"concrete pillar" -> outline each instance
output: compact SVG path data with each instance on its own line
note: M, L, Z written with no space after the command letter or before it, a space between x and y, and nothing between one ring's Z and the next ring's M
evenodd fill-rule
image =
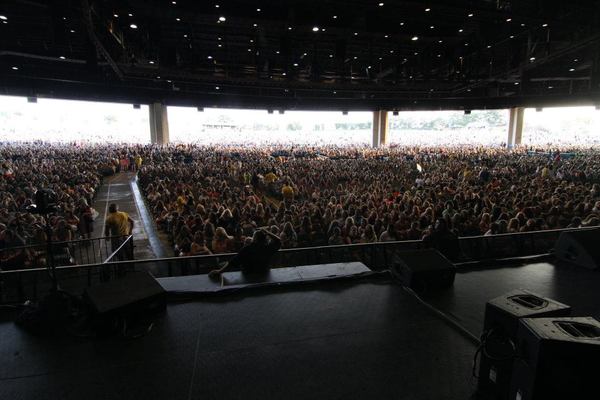
M388 111L380 111L381 115L380 122L380 144L384 146L388 144L388 125L389 127Z
M516 108L510 108L509 111L509 122L508 129L507 144L507 148L510 148L509 149L514 147L514 130L516 118Z
M524 123L524 115L525 109L521 107L517 109L515 128L514 144L518 146L519 144L520 146L522 142L522 138Z
M522 141L522 135L524 124L524 115L525 109L521 107L517 107L509 109L510 114L509 117L509 122L507 144L507 148L512 148L516 145L520 145Z
M151 134L151 143L156 144L169 144L169 129L167 107L161 103L157 102L150 104L149 110L149 118Z
M379 111L374 111L373 114L373 121L372 128L373 132L372 141L372 147L376 148L380 146L380 118L381 116Z
M372 146L376 148L382 145L386 145L388 140L388 112L384 110L373 111L373 135Z

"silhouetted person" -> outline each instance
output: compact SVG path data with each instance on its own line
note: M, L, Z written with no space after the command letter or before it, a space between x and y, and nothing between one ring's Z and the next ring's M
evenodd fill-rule
M427 245L436 249L450 260L456 260L459 255L459 246L458 237L448 229L447 222L442 218L437 219L437 220L432 233L424 237L423 240Z
M223 271L229 267L240 267L243 273L255 275L266 274L270 269L269 265L272 257L281 247L281 241L279 237L271 233L265 229L258 229L253 236L252 243L242 248L237 255L221 268L210 272L209 275L212 279L218 277Z

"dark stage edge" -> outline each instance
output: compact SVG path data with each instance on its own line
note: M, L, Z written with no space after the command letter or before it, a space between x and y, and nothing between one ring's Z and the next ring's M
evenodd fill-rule
M600 289L600 271L590 270L565 263L556 262L506 266L473 270L458 270L454 286L444 291L433 293L423 294L422 298L454 319L476 336L482 332L486 301L502 295L516 289L527 289L539 295L550 298L571 306L573 316L591 316L600 320L600 298L598 294Z
M23 332L11 322L0 322L0 399L346 399L468 399L475 388L470 374L475 345L430 311L402 288L383 275L353 281L314 282L300 287L266 288L260 291L238 292L227 297L200 302L169 305L164 316L157 320L154 329L145 337L135 340L114 338L93 340L68 337L57 339L40 339Z

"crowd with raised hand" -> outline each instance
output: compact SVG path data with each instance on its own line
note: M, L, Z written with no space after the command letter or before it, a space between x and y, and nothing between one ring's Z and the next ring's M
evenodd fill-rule
M600 163L595 150L580 150L566 154L556 150L540 152L477 147L401 147L377 149L358 147L263 146L257 147L180 145L153 149L140 173L140 181L158 226L168 233L177 254L181 256L235 252L244 246L257 228L264 227L281 236L283 248L421 239L431 237L438 225L458 236L472 236L598 225L600 221Z
M283 248L303 247L431 238L439 225L456 236L471 236L600 225L600 159L595 149L516 149L477 147L390 147L376 149L358 146L316 146L156 145L91 145L31 143L11 144L0 145L0 253L3 269L26 265L34 255L5 250L24 245L46 243L46 227L49 223L53 242L89 237L93 229L93 201L103 176L123 170L138 171L140 184L158 227L168 234L177 255L197 255L237 252L247 243L258 228L265 228L280 236ZM57 211L49 215L35 214L31 209L38 189L49 189L56 193Z

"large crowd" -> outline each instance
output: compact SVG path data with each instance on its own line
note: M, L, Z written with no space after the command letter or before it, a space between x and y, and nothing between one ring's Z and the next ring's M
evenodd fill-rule
M395 147L383 148L323 146L226 146L174 145L161 147L149 145L50 145L43 143L1 144L0 152L0 254L3 268L12 265L23 265L23 258L36 256L5 249L25 245L46 243L48 223L53 240L57 242L89 237L94 227L93 199L103 177L123 169L138 170L140 184L158 228L167 233L177 256L236 252L246 244L257 229L264 228L280 236L283 248L428 239L442 226L453 236L475 236L600 225L600 158L594 149L568 151L520 149L511 151L501 148L465 147ZM57 211L46 216L32 211L36 191L42 187L56 192Z
M141 147L124 148L116 145L106 146L86 146L71 144L51 144L40 142L30 143L0 143L0 269L11 269L29 266L43 266L47 264L47 256L46 251L49 240L54 243L54 256L66 262L74 262L69 246L59 244L79 239L86 239L91 237L94 230L94 220L99 213L92 207L96 192L102 182L103 175L110 175L119 170L121 161L125 159L133 158ZM36 203L36 192L42 188L50 192L51 209L42 210Z
M280 236L284 248L426 239L436 234L436 227L441 226L454 236L477 236L596 225L600 223L600 163L594 149L562 154L557 150L536 152L523 149L512 151L500 148L456 147L407 148L403 147L376 149L361 147L243 147L178 145L154 151L140 173L140 181L158 226L168 234L178 255L188 255L234 252L242 248L257 228L263 227Z

